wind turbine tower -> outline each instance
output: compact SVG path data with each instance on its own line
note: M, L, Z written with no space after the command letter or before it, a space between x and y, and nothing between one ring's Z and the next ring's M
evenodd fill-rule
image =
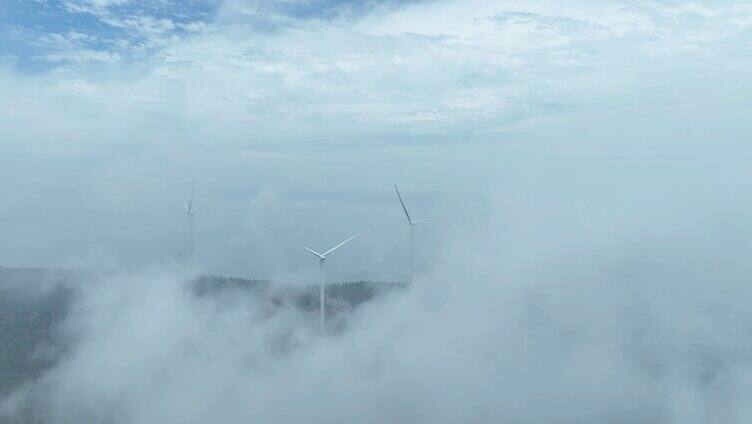
M190 259L192 258L194 247L194 219L196 212L193 208L193 203L196 183L194 179L189 201L185 203L185 207L187 223L188 239L187 254L187 258Z
M367 230L362 231L352 236L323 253L319 253L307 247L300 243L290 239L284 236L275 230L271 230L276 234L289 242L302 248L316 256L319 260L320 288L320 332L323 334L325 330L325 296L324 273L324 264L329 254L366 232Z
M415 227L420 223L424 221L420 220L413 220L410 216L407 210L404 202L396 185L395 186L395 190L397 194L410 227L410 254L409 277L409 283L412 283L413 279L414 259L414 233Z

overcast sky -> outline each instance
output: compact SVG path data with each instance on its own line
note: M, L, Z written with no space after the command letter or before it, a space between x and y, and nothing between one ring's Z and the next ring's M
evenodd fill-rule
M743 194L752 175L748 169L752 75L752 1L477 0L409 1L284 0L276 1L7 0L0 5L0 263L5 266L137 267L174 260L185 248L184 206L193 179L197 180L197 262L202 270L300 283L315 279L315 260L269 234L268 226L322 251L367 226L375 230L341 252L329 272L336 279L404 279L407 227L391 187L399 183L416 218L430 218L418 232L418 269L425 271L443 254L444 241L512 218L514 208L545 213L546 204L581 222L624 215L639 222L664 204L668 210L683 202L691 209L750 210Z

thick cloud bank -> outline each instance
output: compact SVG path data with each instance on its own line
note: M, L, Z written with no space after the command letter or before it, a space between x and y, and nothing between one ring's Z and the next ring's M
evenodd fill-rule
M621 207L595 207L598 196L583 195L581 181L507 192L492 203L504 213L459 229L442 248L442 258L411 289L369 302L351 315L345 331L322 338L316 334L315 319L291 308L272 308L252 296L235 293L197 299L184 285L188 275L168 269L117 276L82 291L82 296L60 330L75 342L69 352L44 377L16 392L2 404L4 415L33 404L33 415L46 422L187 423L248 421L266 423L323 422L516 423L660 423L747 422L752 415L747 399L752 389L752 352L749 271L743 248L750 243L729 230L742 222L730 199L704 203L691 200L694 210L675 211L693 185L640 187L608 180L626 201Z

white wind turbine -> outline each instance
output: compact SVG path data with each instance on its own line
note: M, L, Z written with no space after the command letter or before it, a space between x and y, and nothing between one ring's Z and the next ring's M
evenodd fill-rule
M282 238L306 250L319 258L320 270L320 331L323 335L325 327L325 299L324 276L324 264L327 258L327 255L366 232L367 230L362 231L352 236L323 253L319 253L307 247L300 243L286 237L275 230L272 229L273 232Z
M189 201L185 205L186 217L187 221L188 237L188 248L187 257L190 259L193 253L194 231L194 217L196 212L193 208L193 202L195 190L195 181L194 179Z
M408 212L398 189L396 185L394 187L405 214L408 222L410 226L410 264L409 283L412 283L413 277L414 251L414 230L417 225L424 220L412 220Z

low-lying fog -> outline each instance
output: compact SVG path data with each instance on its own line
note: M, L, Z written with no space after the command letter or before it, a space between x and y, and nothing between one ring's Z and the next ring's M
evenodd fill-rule
M593 169L572 170L554 183L523 184L491 201L493 213L487 220L468 222L446 239L435 262L418 275L412 287L375 298L337 318L348 322L343 330L320 338L314 316L290 305L272 308L251 292L232 291L199 298L186 285L197 271L164 265L110 275L95 283L80 284L71 310L56 330L71 343L52 368L37 380L18 388L1 405L6 418L21 412L54 423L95 422L151 423L156 422L491 422L550 423L655 422L744 422L752 415L747 398L752 387L752 322L749 248L752 232L745 224L749 203L734 196L708 172L682 172L684 184L654 176L655 185L637 185L628 177L639 164L630 159L609 175L623 174L624 179L607 177L587 183L580 179ZM715 177L730 171L718 169Z

